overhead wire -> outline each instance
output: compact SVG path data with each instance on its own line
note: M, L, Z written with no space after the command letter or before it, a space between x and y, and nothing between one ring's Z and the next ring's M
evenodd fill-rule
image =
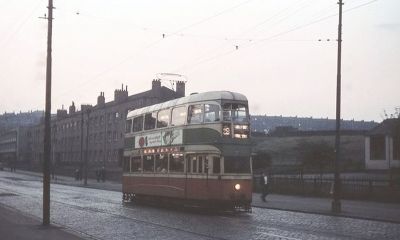
M240 47L240 49L244 49L256 46L265 42L271 40L275 38L289 33L315 24L329 19L338 15L339 14L333 14L326 16L309 22L292 28L270 36L262 39L256 42L252 42L247 45L243 46ZM231 54L237 51L238 49L233 49L233 48L229 51L227 51L223 53L219 54L213 56L199 61L195 64L188 67L192 68L197 66L214 60ZM371 4L378 1L379 0L372 0L365 3L347 9L342 12L346 13L357 9Z
M235 9L254 0L247 0L226 9L223 10L217 13L207 17L199 21L197 21L193 23L183 27L169 34L169 36L178 34L180 32L208 21L214 18L226 13ZM136 54L127 57L103 71L97 74L93 77L70 89L60 94L56 97L55 98L56 100L68 93L76 89L76 88L84 86L93 81L97 79L104 74L109 72L115 68L130 60L133 56L136 56ZM156 45L168 36L164 33L163 33L161 38L155 41L143 48L140 50L144 50L152 47ZM80 16L80 11L79 14Z
M4 48L5 48L11 39L19 32L32 16L39 7L41 3L39 0L36 6L35 4L33 8L27 15L19 24L16 28L3 42L1 47Z
M272 15L272 17L270 16L264 20L254 25L249 29L245 30L235 36L241 36L272 20L275 17L279 17L282 15L283 18L279 20L277 24L282 22L288 19L292 16L294 15L293 12L297 13L298 12L306 7L304 4L310 0L303 0L294 5L290 5L281 10L277 13ZM197 65L197 63L201 64L212 60L219 57L225 56L234 52L235 51L228 50L230 51L225 51L224 53L216 54L212 57L208 57L205 59L202 58L207 54L203 54L199 57L196 59L200 59L194 64ZM174 70L175 71L181 71L191 65L186 63L182 66ZM227 44L223 43L218 46L211 51L214 52ZM283 15L285 13L290 9L294 7L296 9L289 14ZM244 38L243 40L250 42L254 41L256 39L252 38L247 38L249 39ZM235 40L234 38L226 38L226 41ZM233 50L238 50L239 46L235 44L235 49ZM296 8L299 7L301 8Z

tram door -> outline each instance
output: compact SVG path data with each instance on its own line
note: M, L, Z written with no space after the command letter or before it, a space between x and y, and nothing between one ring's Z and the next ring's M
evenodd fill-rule
M204 199L208 199L209 192L208 188L209 184L208 182L209 166L209 160L207 154L188 154L186 157L186 197L189 198Z

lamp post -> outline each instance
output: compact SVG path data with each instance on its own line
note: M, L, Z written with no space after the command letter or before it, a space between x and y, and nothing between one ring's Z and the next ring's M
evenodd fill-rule
M86 111L87 116L86 127L86 145L85 152L84 169L84 183L85 187L87 185L88 171L88 156L89 140L89 136L90 118L90 114L91 110L89 107Z
M340 118L341 104L341 54L342 32L342 8L343 4L342 0L339 0L338 5L339 3L339 13L338 36L338 44L337 67L337 74L336 107L336 124L335 147L335 151L334 174L334 180L333 195L333 199L331 208L332 212L337 213L341 212L340 191L340 176L339 172L340 150L340 124L341 116Z

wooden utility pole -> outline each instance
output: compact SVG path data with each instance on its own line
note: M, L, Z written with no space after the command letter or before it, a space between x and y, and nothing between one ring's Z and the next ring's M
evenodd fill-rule
M51 83L52 75L51 77L52 69L52 31L53 9L53 1L49 0L48 7L48 18L47 16L48 24L47 49L46 79L45 118L44 151L43 174L43 225L48 226L50 223L50 169L51 147Z
M91 110L89 107L86 111L87 115L86 126L86 144L85 153L84 170L84 185L87 186L88 172L88 158L89 140L89 131L90 123L89 118L90 120L90 114Z
M338 5L339 3L339 13L338 36L338 43L337 66L337 86L336 95L337 93L336 100L336 125L335 148L335 152L334 175L333 199L331 208L332 212L338 213L341 212L341 208L340 195L341 191L340 186L340 176L339 172L340 152L340 132L341 110L341 54L342 32L342 7L343 5L342 0L339 0Z

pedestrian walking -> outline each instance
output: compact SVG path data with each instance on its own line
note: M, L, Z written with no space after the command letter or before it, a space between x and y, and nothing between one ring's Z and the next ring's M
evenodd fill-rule
M100 182L100 169L97 169L95 173L96 173L96 176L97 182Z
M267 175L263 172L261 177L260 178L260 184L262 189L262 193L261 198L263 202L266 202L266 199L265 199L268 194L268 179Z

